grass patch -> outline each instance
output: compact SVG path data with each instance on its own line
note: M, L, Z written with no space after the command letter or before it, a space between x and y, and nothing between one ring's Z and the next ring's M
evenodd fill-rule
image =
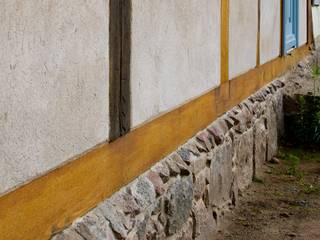
M320 188L319 186L315 186L311 184L306 184L303 189L303 192L306 194L320 194Z
M301 191L305 194L320 194L320 186L318 185L313 184L305 182L305 180L303 179L300 180Z
M285 197L283 196L286 195L282 192L277 191L273 192L274 197L279 198Z
M261 184L264 184L264 181L263 180L259 178L254 176L253 178L253 182Z
M285 152L282 148L282 151L279 151L279 155L278 155L284 162L287 166L287 169L286 174L290 176L294 176L298 178L298 179L302 179L303 177L303 173L299 170L299 166L301 162L300 158L300 154L298 154L296 153L301 153L293 150L289 152L287 148ZM295 152L296 154L294 154Z
M306 149L298 148L293 148L281 147L279 153L279 157L282 158L282 157L286 158L286 156L291 155L297 156L303 162L320 162L320 151L304 150Z

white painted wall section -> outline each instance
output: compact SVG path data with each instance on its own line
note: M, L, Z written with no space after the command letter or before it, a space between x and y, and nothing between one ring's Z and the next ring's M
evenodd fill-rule
M312 9L313 25L313 30L314 34L316 37L320 36L320 7L313 7Z
M280 43L281 35L280 31L281 23L281 4L279 0L262 0L261 3L261 8L260 31L260 64L263 64L276 58L280 55L280 48L281 44Z
M299 0L299 46L305 45L307 42L307 0Z
M108 42L108 0L93 0L87 1L71 0L65 1L35 0L1 0L0 5L0 142L0 194L52 169L78 154L83 152L102 142L107 140L109 124L108 115Z
M132 2L133 15L132 22L132 54L131 83L132 105L132 123L134 127L162 113L175 108L191 99L201 95L219 84L220 78L220 0L176 0L160 1L141 0Z
M230 0L230 9L229 32L229 75L230 79L240 75L255 67L256 66L257 44L258 18L258 0ZM270 1L268 0L262 0L265 1Z

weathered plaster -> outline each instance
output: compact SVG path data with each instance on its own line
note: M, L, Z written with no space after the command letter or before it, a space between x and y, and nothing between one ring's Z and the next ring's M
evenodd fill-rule
M314 33L316 47L319 48L320 44L320 7L313 7L312 10L313 29L313 33Z
M132 2L132 57L131 80L132 108L132 126L136 126L163 112L172 109L218 85L220 77L220 0L192 0L158 1L140 0Z
M320 7L314 7L312 8L313 24L313 30L315 37L316 37L320 36Z
M242 74L255 67L256 65L257 40L258 20L258 0L230 0L230 4L229 41L229 75L230 79Z
M281 13L280 0L269 0L267 1L261 1L261 10L260 33L260 64L263 64L273 59L274 59L280 55L280 39Z
M299 46L301 46L307 43L307 0L299 0Z
M51 169L56 167L65 161L85 151L108 138L108 45L108 0L96 0L86 1L70 0L66 1L34 0L2 0L0 4L0 85L0 194Z

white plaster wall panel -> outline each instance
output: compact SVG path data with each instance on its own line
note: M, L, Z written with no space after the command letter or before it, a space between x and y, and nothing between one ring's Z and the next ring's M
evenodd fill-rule
M320 46L320 7L312 7L312 14L313 28L313 32L315 39L315 47L318 49Z
M133 15L132 24L132 65L131 72L132 116L132 123L134 127L166 111L173 109L191 99L201 95L219 84L220 76L220 0L168 0L164 1L158 0L138 0L132 2Z
M107 140L109 122L108 115L108 0L100 0L83 1L75 0L62 1L42 0L1 0L0 5L0 142L0 194L51 169L56 167L65 161L91 148L97 144Z
M281 2L278 0L262 0L261 3L261 8L260 31L260 64L263 64L278 57L280 54L280 37L281 15Z
M320 36L320 7L313 7L312 10L313 26L313 30L315 37L316 37Z
M299 0L299 46L301 46L307 43L307 0Z
M242 74L255 67L256 65L257 36L258 24L258 0L230 0L229 36L229 75L230 79Z

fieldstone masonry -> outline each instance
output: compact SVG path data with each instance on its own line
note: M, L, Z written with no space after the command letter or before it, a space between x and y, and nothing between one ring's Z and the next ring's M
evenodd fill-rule
M122 189L97 207L82 218L76 221L66 230L54 236L52 240L67 240L71 239L82 240L105 240L126 239L131 240L154 239L179 239L184 240L193 239L206 240L218 227L223 213L236 205L239 192L244 191L252 181L253 177L259 177L262 173L262 166L265 162L276 154L279 128L282 124L282 90L285 84L283 80L276 80L219 118L204 130L200 132L177 150L154 166L150 170Z
M239 194L247 188L255 177L259 178L263 173L262 168L263 164L277 153L278 145L278 137L283 127L283 104L282 100L285 85L287 84L286 76L274 81L220 117L204 130L200 132L177 150L155 165L151 169L115 194L83 217L75 221L71 227L56 235L51 240L107 240L124 239L131 240L154 239L186 240L191 239L205 240L217 230L225 211L232 209L237 203Z

